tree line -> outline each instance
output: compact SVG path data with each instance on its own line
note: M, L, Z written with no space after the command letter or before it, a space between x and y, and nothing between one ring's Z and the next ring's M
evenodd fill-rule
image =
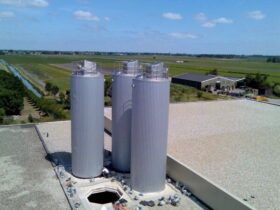
M255 74L247 74L245 80L246 86L260 90L271 89L274 95L280 97L280 83L276 82L277 83L269 83L268 78L269 75L265 74L262 74L259 73Z
M4 123L4 117L8 115L19 115L24 107L24 98L25 96L30 99L33 104L42 111L45 115L49 115L56 119L65 119L69 118L69 114L65 109L70 109L70 91L66 91L66 93L60 93L59 95L60 101L55 100L53 99L39 98L35 95L29 90L25 88L21 81L16 77L9 73L5 71L0 71L0 124ZM50 89L48 89L51 93L55 95L59 92L59 87L52 85L48 85ZM33 122L34 120L31 114L28 118L29 122Z
M46 92L50 93L55 96L57 95L59 91L59 87L55 85L54 85L51 83L50 82L46 82L45 89Z
M0 114L1 116L10 115L16 115L20 114L21 110L23 109L24 87L20 80L7 72L3 71L0 71Z
M270 63L280 63L280 57L269 57L268 59L267 57L267 62Z
M68 114L67 113L60 104L57 103L56 100L47 99L43 98L45 97L39 98L30 91L26 89L25 91L27 96L36 107L37 107L43 112L47 115L49 115L53 116L54 119L66 119L68 118Z

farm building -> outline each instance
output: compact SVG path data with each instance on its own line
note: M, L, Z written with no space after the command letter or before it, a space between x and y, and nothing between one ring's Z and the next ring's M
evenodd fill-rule
M209 75L197 74L189 73L187 74L180 75L172 78L172 83L186 85L194 87L198 89L207 90L232 90L239 86L243 85L245 78L226 77L222 76L213 75Z

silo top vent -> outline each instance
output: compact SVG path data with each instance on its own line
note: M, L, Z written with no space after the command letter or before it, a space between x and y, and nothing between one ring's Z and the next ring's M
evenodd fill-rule
M74 70L74 72L72 73L81 75L88 74L95 74L97 73L97 69L96 64L95 62L87 61L88 60L84 60L79 63L81 64L78 64L78 70Z
M144 75L142 75L146 78L167 78L167 76L168 68L165 67L163 62L157 62L159 63L147 64L146 64L144 72Z
M139 71L139 62L136 60L133 60L129 61L124 61L123 63L123 67L122 72L126 74L137 74Z

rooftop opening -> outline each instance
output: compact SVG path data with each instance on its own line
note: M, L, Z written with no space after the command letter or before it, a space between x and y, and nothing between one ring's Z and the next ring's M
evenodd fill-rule
M110 191L105 190L105 191L98 192L90 194L88 197L89 202L93 203L102 204L110 203L114 203L120 199L120 195L116 192Z

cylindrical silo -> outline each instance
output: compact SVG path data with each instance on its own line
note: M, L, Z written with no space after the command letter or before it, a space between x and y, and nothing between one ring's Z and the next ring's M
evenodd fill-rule
M139 71L139 66L138 61L123 61L123 67L122 71L118 72L113 75L112 90L112 162L113 166L117 171L126 172L130 172L131 144L131 115L132 93L132 82L133 78L135 78Z
M132 105L132 130L131 153L131 183L133 190L146 193L153 192L158 192L164 190L165 185L166 169L167 140L168 128L169 98L170 83L167 77L167 68L164 67L163 63L147 64L143 75L137 77L133 80Z
M89 178L98 176L102 173L103 165L104 132L104 76L96 71L96 64L88 61L83 61L78 71L73 72L71 79L71 129L72 163L72 171L73 175L82 178Z

